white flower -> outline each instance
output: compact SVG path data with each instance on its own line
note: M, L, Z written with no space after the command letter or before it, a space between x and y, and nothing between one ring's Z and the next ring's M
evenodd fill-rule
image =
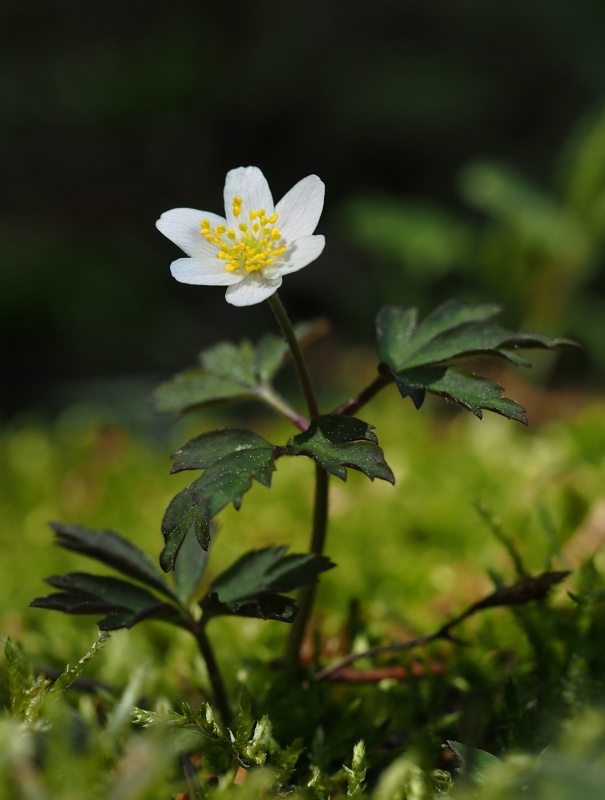
M325 186L317 176L311 175L300 181L275 205L267 182L259 168L242 166L227 173L224 190L225 218L212 213L183 208L173 209L162 214L155 226L188 255L171 263L171 274L181 283L228 286L226 300L237 307L259 303L274 294L282 283L282 276L300 270L318 257L324 248L325 241L322 235L313 235L323 208Z

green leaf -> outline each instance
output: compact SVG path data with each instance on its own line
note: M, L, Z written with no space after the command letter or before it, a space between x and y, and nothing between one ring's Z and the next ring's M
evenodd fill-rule
M111 630L123 627L131 627L138 622L150 618L167 620L178 624L180 618L174 606L159 600L155 595L145 589L118 578L80 573L70 573L62 576L51 576L44 581L51 586L61 590L46 597L37 598L29 604L33 607L52 609L66 613L82 615L104 614L109 615L99 622L99 629L104 630Z
M377 445L378 439L373 432L373 426L355 418L339 415L323 415L313 419L308 429L290 439L287 448L287 454L307 456L313 459L329 473L346 480L347 475L346 468L349 467L362 472L371 479L379 478L394 483L394 477L384 458L383 450Z
M174 582L177 594L184 604L188 604L201 581L207 565L209 551L204 549L200 546L196 536L194 527L191 527L187 533L176 558L174 569ZM210 538L212 539L216 530L216 525L210 524Z
M172 455L174 462L171 472L175 473L184 470L196 470L205 469L215 462L227 455L245 450L258 449L272 450L274 446L261 436L250 430L234 428L224 428L205 433L189 441Z
M131 542L115 532L108 530L92 530L76 525L69 525L53 521L50 525L55 534L57 544L66 549L76 552L110 566L124 574L158 590L170 598L175 598L174 593L150 557Z
M153 395L157 410L164 412L182 413L208 405L252 399L261 395L285 361L288 353L288 346L281 336L267 335L260 340L256 347L247 339L237 344L220 342L199 355L201 368L195 368L176 375L170 380L158 386ZM295 327L297 338L303 343L310 341L325 332L325 326L320 323L308 323Z
M258 382L255 370L255 348L249 340L244 340L238 345L228 342L222 342L217 344L200 354L200 361L203 368L212 375L226 378L243 387L250 388L254 387Z
M26 684L28 676L24 665L21 651L15 644L10 637L6 638L4 649L5 660L9 682L8 688L9 704L11 710L15 716L20 716L21 712L26 705L28 700Z
M291 599L275 593L266 593L253 600L237 602L232 605L221 602L216 593L210 592L205 595L200 604L204 611L207 618L218 616L235 616L292 623L296 617L298 612L295 602Z
M474 783L479 784L483 784L487 783L489 770L495 766L502 763L497 757L488 752L481 749L469 746L452 740L448 740L448 745L460 760L461 766L459 772L467 777Z
M416 310L385 306L379 313L377 320L377 351L381 362L380 371L390 375L395 381L402 396L411 398L417 408L422 405L427 391L443 396L471 411L481 419L483 409L494 411L510 419L526 422L524 411L517 403L501 396L503 389L493 381L453 366L458 363L484 357L496 357L508 360L518 366L531 364L517 351L530 348L557 349L576 345L571 340L552 338L538 334L512 332L490 321L500 310L494 305L469 306L449 300L418 324Z
M421 405L426 391L442 396L465 407L479 418L482 419L482 409L490 410L506 417L523 423L527 422L524 410L517 402L501 396L502 388L496 382L453 367L427 367L414 369L396 374L395 381L402 397L410 396L418 409Z
M230 614L240 616L249 616L291 622L296 614L296 608L294 602L281 594L315 582L319 574L335 566L327 557L310 554L286 554L287 547L271 547L247 553L213 581L205 597L199 603L207 615Z
M178 374L168 381L161 384L155 389L153 394L156 409L161 412L174 413L184 413L190 410L204 406L232 401L239 401L247 399L250 395L242 386L230 380L209 374L204 369L194 368Z
M175 560L192 525L199 544L207 551L210 541L210 521L231 501L237 510L241 506L243 495L252 487L253 479L269 488L274 468L274 446L262 437L249 431L236 429L223 429L200 436L183 446L175 455L175 470L186 469L205 469L203 475L177 495L167 508L162 524L165 546L160 557L160 563L165 572L174 569Z

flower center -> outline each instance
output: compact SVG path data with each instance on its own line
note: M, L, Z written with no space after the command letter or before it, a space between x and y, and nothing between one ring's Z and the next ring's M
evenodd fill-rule
M283 242L279 228L275 227L278 217L277 212L267 217L264 209L252 210L248 213L249 222L245 222L242 210L242 199L236 195L232 202L233 213L238 223L237 230L221 224L211 229L209 220L202 219L200 233L208 242L216 245L218 249L217 257L224 261L226 270L231 272L242 269L249 273L258 271L271 264L286 251L286 246Z

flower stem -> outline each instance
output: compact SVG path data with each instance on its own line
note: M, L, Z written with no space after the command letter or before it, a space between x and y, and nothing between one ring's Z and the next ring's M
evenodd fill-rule
M283 305L277 293L274 293L267 301L289 346L305 398L311 419L318 415L318 405L310 376L291 322Z
M303 391L311 420L319 414L318 404L304 357L287 313L277 293L267 299L280 328L289 346ZM297 598L299 613L291 628L286 651L286 665L291 675L297 667L306 630L312 612L316 591L316 583L301 588ZM315 489L313 525L309 552L319 555L323 554L326 539L328 515L328 475L324 469L316 464L315 471Z
M299 612L290 630L286 652L286 668L292 674L298 665L300 654L306 631L313 607L317 588L317 582L301 588L297 598L297 604ZM326 539L328 515L328 505L329 493L328 474L321 466L315 465L315 491L313 525L309 551L319 556L323 555Z
M204 626L201 622L191 619L188 627L191 632L197 641L198 647L206 665L212 690L212 700L220 715L223 724L228 728L231 723L232 716L230 706L224 684L214 652L206 634Z

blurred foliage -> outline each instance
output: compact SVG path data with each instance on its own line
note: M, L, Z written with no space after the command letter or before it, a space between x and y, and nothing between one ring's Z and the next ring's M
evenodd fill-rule
M410 207L404 250L418 248L417 238L426 239L429 282L438 277L431 303L419 303L424 313L441 298L440 277L454 262L462 268L474 226L459 225L455 181L461 165L482 157L506 164L533 186L544 186L556 153L579 120L605 97L602 44L605 10L600 0L537 0L533 3L427 0L328 3L318 0L285 6L242 4L227 34L222 9L188 0L107 1L101 9L73 0L4 0L0 6L0 99L4 114L0 135L0 259L0 338L5 381L1 401L2 414L11 413L25 405L61 404L83 389L73 381L118 374L166 374L193 360L197 351L222 337L239 338L266 327L264 308L229 313L218 289L197 290L173 282L167 266L179 253L155 231L153 223L164 210L181 205L220 211L223 179L228 168L253 163L262 167L279 196L307 173L319 173L329 189L320 231L329 237L324 260L291 280L284 291L295 318L327 313L353 338L370 331L376 308L385 302L409 305L417 303L414 259L408 258L409 278L401 281L387 259L367 261L339 228L339 211L351 194L385 193ZM594 155L586 151L569 195L590 202L586 187L601 185ZM509 301L509 281L494 281L487 301ZM602 287L594 285L592 319L598 322ZM435 232L444 213L452 221L442 242ZM459 295L457 273L446 294ZM465 274L477 272L472 259ZM482 290L480 274L472 284Z
M556 163L551 188L540 188L507 165L473 160L460 173L459 188L466 203L479 212L479 218L393 197L357 197L345 207L345 220L350 234L372 259L381 258L393 268L380 274L384 291L399 295L407 294L425 305L436 292L447 292L455 281L462 296L494 299L504 304L506 316L522 327L551 333L565 331L585 344L591 369L605 372L605 355L601 345L605 334L605 278L605 112L586 118L564 147Z
M574 574L547 600L510 610L487 609L464 623L459 632L470 647L442 643L357 664L370 677L376 666L387 671L367 682L288 683L273 661L285 634L258 620L224 620L208 628L232 691L242 692L242 710L232 740L205 712L207 678L200 658L185 634L158 623L116 633L94 659L81 655L94 636L91 622L26 608L48 571L64 571L72 555L52 547L45 519L63 517L89 525L118 527L152 555L163 545L158 522L182 475L168 475L168 446L141 442L123 430L79 421L72 411L54 424L6 427L0 440L1 512L4 521L0 630L21 642L26 656L9 646L0 691L7 710L0 717L0 786L7 798L157 798L188 790L191 797L231 795L236 762L245 761L244 792L282 792L290 786L304 798L366 794L379 800L440 796L438 792L496 800L529 785L535 797L592 797L602 782L603 694L603 605L605 594L603 511L605 476L605 418L602 404L588 405L573 418L522 430L497 417L480 422L469 415L402 413L395 393L374 400L370 416L395 435L386 454L398 479L395 488L351 474L346 484L333 483L332 557L339 566L323 578L314 657L324 664L344 653L429 631L502 583L544 568L574 568ZM311 501L299 489L306 462L278 464L270 503L260 485L246 496L241 512L225 510L214 574L237 553L283 540L285 529L293 548L304 545ZM470 771L445 744L452 739L469 758ZM135 705L137 722L151 726L147 732L127 722ZM496 757L501 764L483 757L475 762L474 747ZM267 437L284 435L280 429L264 426ZM35 719L23 720L23 710L35 706ZM38 703L55 686L56 699Z

